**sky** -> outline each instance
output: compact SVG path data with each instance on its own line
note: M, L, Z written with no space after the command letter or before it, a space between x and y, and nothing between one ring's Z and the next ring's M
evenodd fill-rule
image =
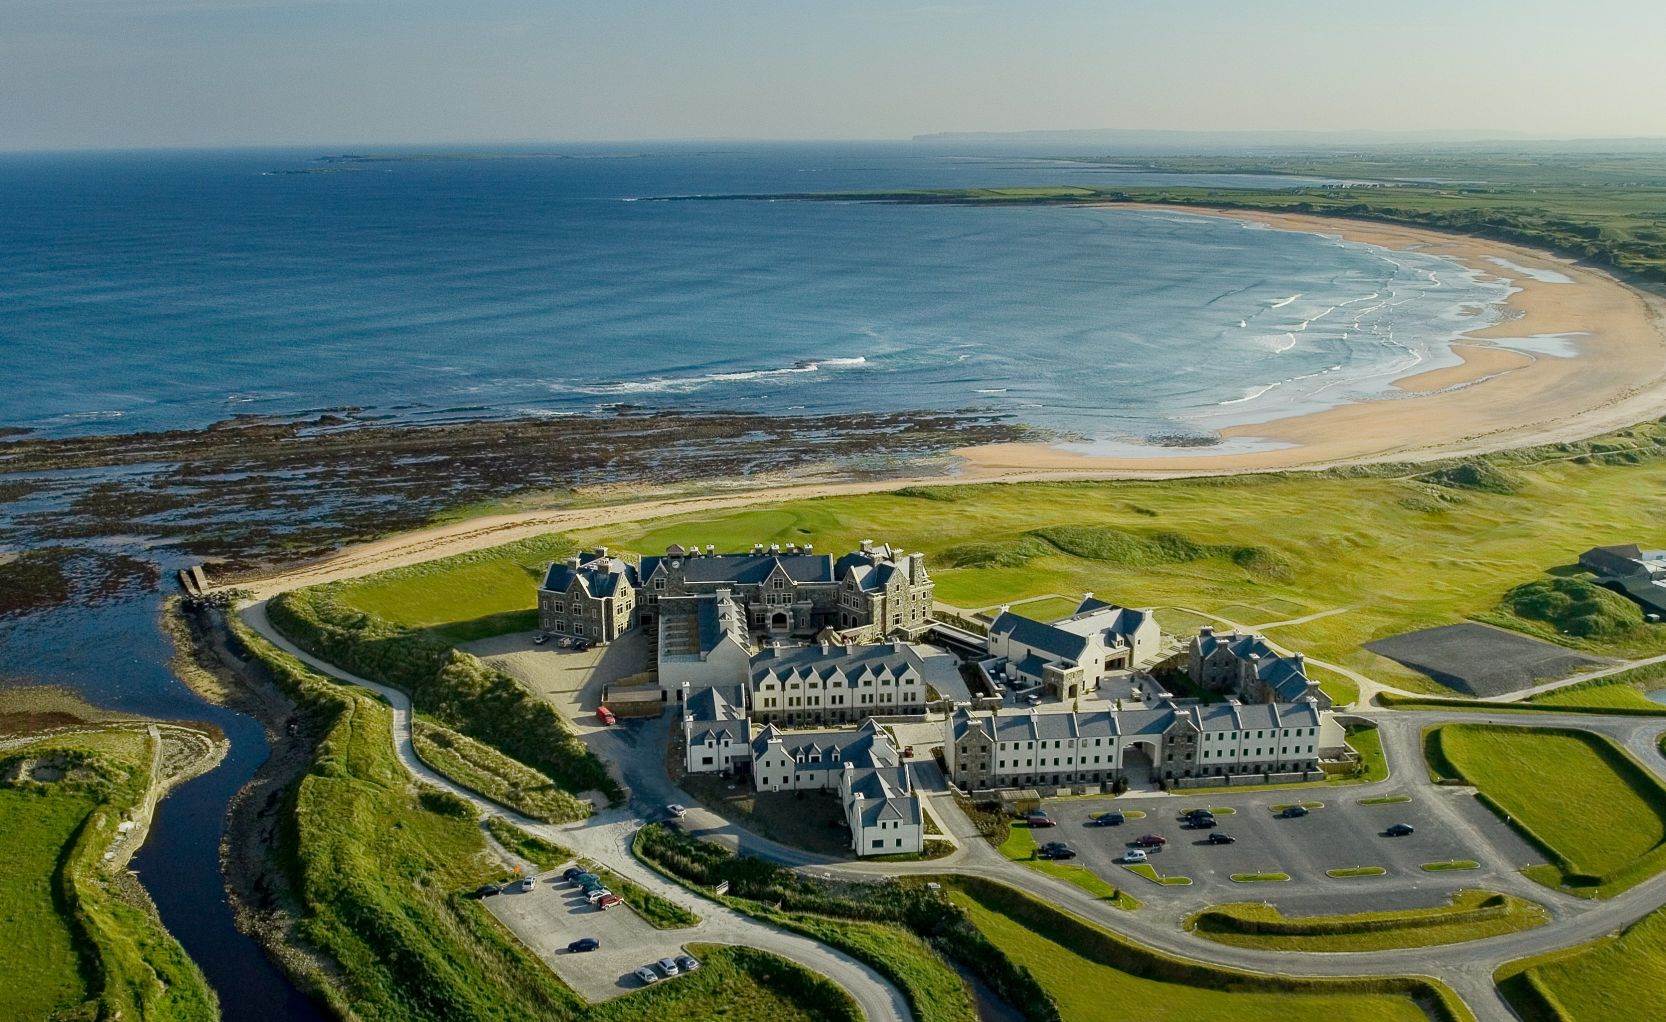
M933 132L1086 129L1486 130L1550 137L1666 135L1666 3L1661 0L1440 0L1306 0L1031 0L1027 2L703 0L0 0L0 150L299 144L681 139L888 139Z

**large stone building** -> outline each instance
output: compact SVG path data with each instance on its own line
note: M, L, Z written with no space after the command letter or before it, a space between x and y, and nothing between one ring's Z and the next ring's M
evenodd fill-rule
M989 655L999 661L993 668L1022 684L1045 686L1050 695L1063 700L1071 700L1095 690L1110 672L1129 670L1156 658L1161 644L1161 632L1151 612L1122 608L1096 600L1088 593L1071 616L1047 624L1004 608L989 627L986 645Z
M606 547L550 564L538 594L539 624L541 630L559 637L578 638L597 644L609 643L634 626L638 581L637 569L610 554Z
M836 793L851 833L852 849L858 856L919 853L924 841L923 809L910 768L884 728L870 718L856 728L833 731L784 732L769 723L754 732L744 709L744 692L738 689L711 688L688 691L683 701L686 770L692 773L748 774L755 790L771 792L822 790Z
M660 603L655 630L658 680L666 699L690 685L695 688L744 684L753 652L745 613L726 589L711 593L666 598Z
M766 650L751 658L748 682L752 715L757 719L799 723L853 723L869 717L925 713L933 691L939 694L952 690L959 674L956 659L931 647L895 641L875 644L845 645L824 643Z
M872 634L849 637L916 636L929 625L933 585L920 554L910 555L865 541L859 550L835 560L829 555L816 553L812 546L756 546L748 553L717 554L713 548L670 546L663 556L644 557L639 570L644 597L638 602L638 618L657 639L657 620L665 601L726 591L744 614L748 633L772 641L811 640L827 631L866 630Z
M1212 690L1231 693L1241 701L1251 703L1287 703L1313 699L1324 709L1329 709L1333 702L1306 673L1303 654L1281 655L1262 636L1252 633L1217 633L1212 627L1203 627L1188 645L1188 674L1194 683Z
M1334 724L1314 700L1299 703L1243 705L1233 701L1210 705L1167 702L1152 708L1081 713L1048 712L978 713L959 706L947 719L944 752L949 779L964 790L1049 785L1104 784L1123 778L1138 784L1147 780L1249 774L1317 771L1321 748L1341 744Z

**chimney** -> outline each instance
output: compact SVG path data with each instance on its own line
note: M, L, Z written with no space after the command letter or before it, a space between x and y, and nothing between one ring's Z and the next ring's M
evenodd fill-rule
M803 552L807 555L812 554L814 549L813 544L807 543L803 545Z
M606 559L608 556L608 547L604 546L598 546L595 551L595 559Z
M873 541L870 539L863 539L860 544L860 550L864 553L871 553L873 548Z
M1082 602L1086 602L1092 600L1094 596L1093 591L1087 591L1083 593Z
M910 567L909 572L911 580L917 582L923 579L925 576L924 553L917 552L909 556Z
M1214 636L1214 630L1212 626L1204 626L1199 629L1199 636L1202 638L1209 638Z
M764 551L764 547L762 543L755 543L752 549L752 553L756 555L760 554Z
M780 548L779 544L771 543L768 551L772 554L780 554Z
M581 556L576 554L571 556L567 559L567 565L572 568L577 569L582 565L582 560Z
M1010 605L1000 605L998 613L1001 614L1005 614L1010 612Z
M714 555L715 551L715 546L712 544L707 544L705 551L706 555L710 556Z

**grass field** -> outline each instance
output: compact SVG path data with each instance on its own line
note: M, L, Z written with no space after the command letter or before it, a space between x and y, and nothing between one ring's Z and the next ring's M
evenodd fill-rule
M1525 1022L1608 1022L1615 1019L1666 1018L1666 911L1657 910L1620 933L1572 948L1505 965L1495 974L1501 993Z
M1551 865L1526 871L1531 878L1587 896L1610 897L1657 873L1666 862L1666 788L1609 739L1585 731L1472 724L1446 724L1431 730L1425 742L1434 771L1453 774L1478 788L1479 796L1551 858Z
M1592 640L1557 635L1541 621L1497 617L1509 590L1571 564L1583 549L1621 536L1666 545L1666 461L1659 456L1666 426L1651 423L1593 442L1489 456L1508 478L1510 493L1465 487L1427 467L1192 480L987 485L904 490L899 493L831 497L597 529L573 535L574 542L656 554L675 541L748 549L753 542L814 542L819 549L844 550L869 537L926 553L941 601L976 608L1043 594L1086 592L1135 606L1189 607L1250 624L1344 607L1347 611L1272 632L1280 643L1401 686L1436 691L1433 681L1361 648L1369 640L1482 615L1593 652L1624 654L1666 651L1666 629L1653 627ZM959 553L972 546L1002 554L954 568ZM1641 463L1607 464L1621 457L1604 451L1624 448ZM1193 627L1197 621L1165 612L1169 626Z
M1542 907L1519 898L1485 891L1458 891L1448 904L1436 908L1334 915L1287 917L1274 906L1258 902L1214 906L1189 918L1185 926L1197 935L1227 945L1285 951L1330 952L1359 952L1430 946L1473 940L1542 925L1550 918Z
M339 590L341 602L399 627L428 630L454 644L536 627L536 590L549 563L569 555L575 547L560 535L545 535L514 543L390 570L343 584Z
M11 1019L123 1019L205 1022L218 1017L217 1001L197 968L150 912L141 892L101 869L101 859L124 815L145 797L151 761L151 740L141 731L112 728L44 739L0 754L0 774L19 761L38 761L43 772L0 785L0 835L4 842L4 864L0 873L0 1017Z
M1029 969L1057 1004L1064 1022L1091 1022L1114 1017L1134 1017L1151 1022L1191 1022L1198 1019L1275 1020L1279 1022L1363 1018L1393 1022L1424 1022L1428 1017L1416 997L1430 998L1432 990L1414 981L1376 980L1302 981L1276 976L1251 975L1173 959L1151 951L1003 885L963 878L949 880L952 901L967 911L979 929L1014 960ZM1467 1011L1454 1005L1438 1019L1469 1019Z

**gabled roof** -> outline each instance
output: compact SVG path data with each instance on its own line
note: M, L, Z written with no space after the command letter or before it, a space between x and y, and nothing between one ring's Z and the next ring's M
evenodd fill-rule
M685 716L691 723L687 739L690 744L702 744L710 737L719 743L728 742L746 745L750 739L750 723L744 710L744 693L740 686L714 686L693 691L685 701L684 710Z
M855 686L869 680L891 679L912 682L915 678L943 692L959 678L955 658L930 648L899 642L887 642L847 646L820 644L764 650L751 659L751 678L754 685L769 681L786 682L814 678L833 685Z
M634 588L639 585L636 568L617 558L602 556L583 561L576 567L567 561L552 562L547 570L541 589L545 591L567 593L576 578L593 598L606 598L614 595L622 582Z
M1087 647L1088 638L1008 611L1000 614L989 627L989 635L994 636L1004 636L1019 644L1043 651L1061 659L1076 661L1081 659Z
M906 764L892 766L856 768L847 773L849 797L862 796L860 820L863 826L870 827L882 821L893 821L905 825L919 825L922 821L920 800L914 790L911 772Z
M689 554L681 557L665 556L642 557L641 578L651 578L663 562L676 561L684 578L691 583L751 585L762 583L779 567L787 577L798 583L830 582L834 579L831 555L766 552L734 554Z
M782 750L797 763L800 770L841 769L846 761L858 766L893 765L899 761L895 749L877 723L870 718L855 730L800 731L784 732L768 724L757 732L752 743L755 758L763 756L772 742L779 739Z

